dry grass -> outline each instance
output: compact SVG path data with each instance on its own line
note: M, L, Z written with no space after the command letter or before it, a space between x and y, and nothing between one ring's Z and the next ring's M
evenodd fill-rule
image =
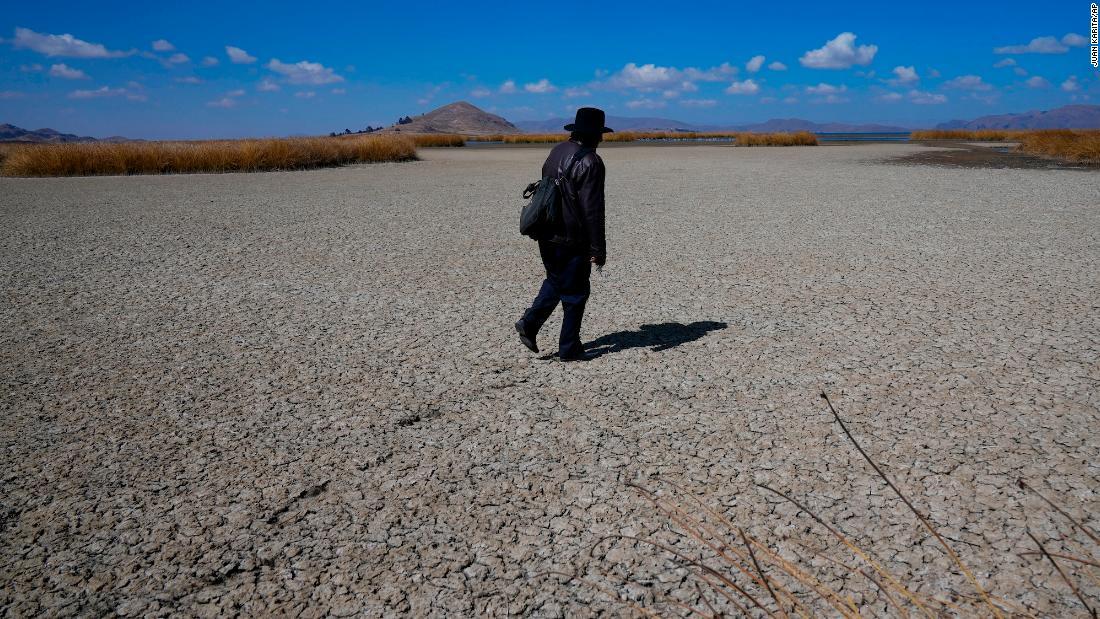
M416 158L416 144L405 136L369 135L339 139L327 138L307 138L174 142L84 143L27 146L10 151L0 170L4 176L74 176L267 171L304 169L358 163L411 160Z
M568 137L568 134L562 133L548 133L546 134L493 134L467 137L468 141L483 142L500 142L509 144L528 143L554 143L562 141Z
M896 495L943 552L957 572L951 579L969 588L970 592L948 589L942 574L932 574L933 582L914 582L890 571L870 550L862 548L804 503L775 488L758 484L759 489L789 504L818 526L825 539L832 539L833 552L824 548L829 544L786 539L758 539L677 484L664 480L665 490L657 491L630 484L638 493L673 524L672 539L693 542L693 550L678 543L630 535L609 535L594 545L589 555L603 563L631 548L647 548L663 557L674 567L689 573L700 606L688 605L683 598L656 597L647 605L624 598L619 592L633 581L634 575L614 567L597 580L559 572L544 573L580 583L620 601L642 615L719 617L730 615L781 617L830 615L858 619L868 611L860 606L869 598L878 597L890 616L950 616L1035 617L1041 613L1056 616L1082 615L1095 617L1100 600L1094 599L1100 580L1092 570L1100 566L1100 535L1021 479L1016 485L1042 500L1053 512L1044 515L1061 521L1073 532L1044 544L1028 530L1020 532L1032 539L1034 551L1020 553L1021 560L1046 562L1076 601L1058 609L1039 610L1009 601L985 589L967 564L930 521L876 463L849 430L826 395L822 394L828 409L846 437L887 488ZM618 585L609 584L613 573L622 582ZM1028 520L1039 517L1029 513Z
M611 143L624 143L640 141L713 140L729 140L738 146L805 146L818 144L816 136L808 132L784 133L714 132L657 132L623 131L604 134L604 141ZM513 144L520 143L556 143L568 138L568 133L546 133L544 134L500 134L470 137L469 141L489 141Z
M417 147L460 147L465 146L467 138L461 135L451 134L407 134L407 136L412 138Z
M990 130L920 130L911 132L910 139L914 141L923 140L959 140L982 141L1004 141L1015 140L1022 134L1027 132L1020 130Z
M1100 130L1049 129L1051 130L932 130L914 131L909 138L914 141L925 140L987 141L1015 141L1020 143L1018 150L1026 153L1084 163L1100 163Z
M10 154L28 145L24 143L12 142L0 142L0 166L2 166L4 162Z
M803 131L790 133L741 133L736 135L736 145L741 146L810 146L819 144L816 137L813 133Z
M1100 163L1100 130L1045 130L1024 133L1017 138L1020 143L1019 150L1027 153L1085 163Z

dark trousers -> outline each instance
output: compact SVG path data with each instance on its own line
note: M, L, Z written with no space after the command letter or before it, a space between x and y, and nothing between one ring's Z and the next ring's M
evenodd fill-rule
M534 337L560 302L563 307L564 315L559 342L559 356L564 358L578 356L584 352L580 337L580 329L586 302L590 293L590 282L591 264L587 255L583 251L563 245L540 241L539 248L547 275L537 296L521 320L526 331Z

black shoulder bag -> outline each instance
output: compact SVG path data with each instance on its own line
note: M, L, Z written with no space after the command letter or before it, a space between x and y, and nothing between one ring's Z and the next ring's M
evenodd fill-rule
M581 148L568 158L564 165L564 171L559 169L556 177L547 176L527 186L523 193L523 197L531 201L522 208L520 215L520 233L535 240L550 238L562 219L562 181L568 177L574 164L588 154L592 149Z

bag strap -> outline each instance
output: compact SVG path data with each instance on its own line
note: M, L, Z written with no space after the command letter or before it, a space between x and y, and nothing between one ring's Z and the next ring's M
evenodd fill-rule
M583 159L589 153L594 152L592 148L581 147L576 151L566 160L564 173L559 167L559 172L558 179L559 181L569 175L574 164L579 160Z

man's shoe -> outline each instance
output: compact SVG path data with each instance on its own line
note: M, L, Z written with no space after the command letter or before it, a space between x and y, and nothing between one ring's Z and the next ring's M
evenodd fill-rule
M518 321L515 325L516 331L518 332L521 343L530 350L535 353L539 352L536 342L534 337L529 336L523 326L522 321Z

